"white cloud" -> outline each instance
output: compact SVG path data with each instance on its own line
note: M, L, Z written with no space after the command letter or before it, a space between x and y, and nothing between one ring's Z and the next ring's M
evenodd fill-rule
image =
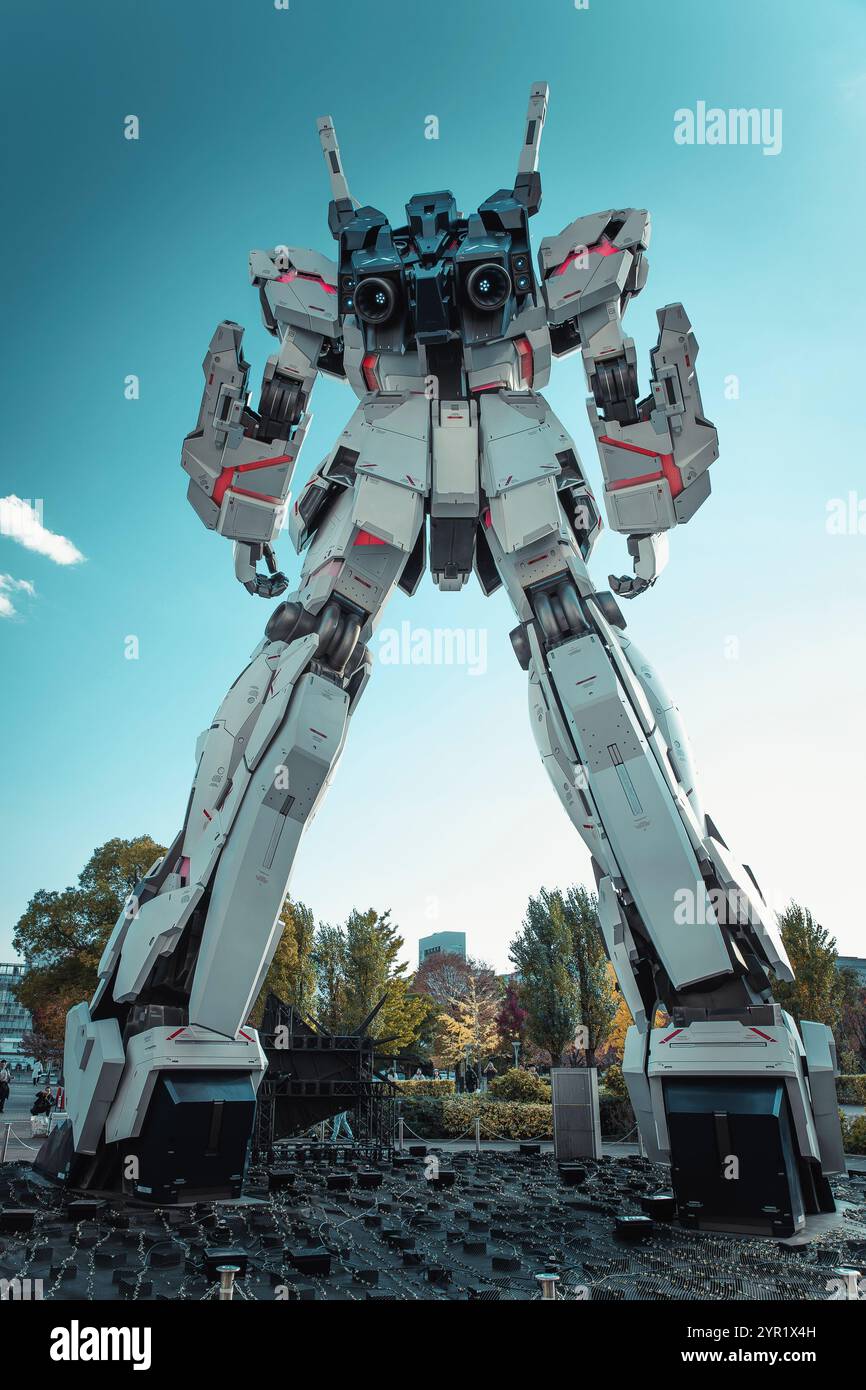
M83 561L84 556L69 539L45 528L41 516L41 502L35 507L29 502L12 494L0 499L0 534L17 541L27 549L46 556L59 565L69 565Z
M35 588L31 581L25 580L19 580L10 575L0 573L0 618L14 616L16 612L13 602L7 595L17 592L23 593L31 597L35 596Z

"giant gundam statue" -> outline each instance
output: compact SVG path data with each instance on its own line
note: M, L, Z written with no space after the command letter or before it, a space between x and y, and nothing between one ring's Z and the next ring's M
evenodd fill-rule
M351 716L371 675L370 638L396 585L412 595L428 563L439 589L459 591L473 571L485 595L504 585L517 617L510 641L528 680L532 730L558 796L593 859L603 940L632 1016L623 1068L647 1156L670 1164L680 1219L694 1226L790 1235L809 1213L834 1209L826 1175L845 1171L834 1088L835 1043L822 1023L796 1024L773 1000L772 980L794 978L780 936L758 886L702 807L681 718L657 673L627 636L619 603L651 588L667 559L667 532L690 521L708 497L718 432L704 416L696 373L697 343L682 305L660 308L647 395L640 396L635 346L623 329L623 311L646 282L650 219L645 209L610 209L580 217L542 243L533 269L528 222L541 203L538 154L549 89L533 85L515 182L463 217L447 190L412 196L402 227L351 198L331 118L317 123L333 193L328 217L338 259L288 245L251 252L249 272L277 350L266 363L258 410L252 409L240 325L220 322L205 357L202 408L182 448L190 502L204 526L233 542L235 574L249 593L271 599L288 589L271 548L284 523L303 562L298 588L272 611L262 639L198 742L195 779L180 832L128 901L101 958L97 994L68 1013L64 1071L69 1120L46 1141L37 1166L72 1185L171 1201L239 1192L264 1054L248 1017L280 938L279 916L299 842L335 771ZM609 525L626 537L634 574L597 591L586 566L603 522L574 442L541 394L554 358L581 353ZM289 489L308 422L307 402L318 372L348 381L360 402L332 450L291 501ZM653 1027L660 1006L670 1021Z

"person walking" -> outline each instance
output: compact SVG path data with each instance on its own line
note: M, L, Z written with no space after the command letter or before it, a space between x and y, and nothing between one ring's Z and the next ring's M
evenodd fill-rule
M5 1060L0 1060L0 1113L3 1113L6 1101L9 1097L10 1091L11 1076Z
M333 1119L331 1137L331 1142L336 1142L344 1132L346 1137L350 1142L354 1142L353 1132L349 1123L347 1110L336 1115Z

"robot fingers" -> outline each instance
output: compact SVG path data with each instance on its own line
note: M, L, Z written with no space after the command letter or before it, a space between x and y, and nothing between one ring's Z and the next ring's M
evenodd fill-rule
M255 596L271 599L283 593L288 587L288 579L280 571L272 574L264 575L255 573L250 580L245 581L244 586L248 591Z
M611 574L608 577L611 590L619 597L626 599L632 599L645 592L655 580L648 581L641 578L629 576L618 577Z

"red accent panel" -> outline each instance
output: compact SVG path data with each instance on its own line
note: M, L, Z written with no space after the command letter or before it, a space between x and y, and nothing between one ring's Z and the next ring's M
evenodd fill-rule
M527 386L532 386L534 371L533 351L527 338L522 337L515 340L515 346L520 356L520 366L521 378Z
M597 254L605 257L617 254L625 248L619 248L613 245L608 238L602 237L601 241L584 249L587 255ZM584 248L577 248L566 257L566 260L552 273L556 275L562 275L572 263L583 253Z
M362 364L362 372L369 391L377 391L381 389L376 370L378 359L378 354L374 353L367 353L363 359Z
M387 543L383 540L375 536L371 533L365 530L360 529L353 543L355 546L383 545Z
M487 507L482 514L482 521L485 529L489 529L492 524L491 511L489 507Z
M280 500L279 498L236 486L232 486L227 489L235 494L268 502L277 505Z
M185 1031L185 1026L176 1030L172 1033L168 1035L167 1040L172 1040L178 1036Z
M249 1035L241 1029L238 1030L240 1037L241 1037L248 1041L252 1041Z
M290 271L277 277L278 282L285 283L289 283L297 278L301 278L318 284L324 289L326 293L333 294L337 293L336 286L332 285L325 281L320 277L312 274L304 273L294 270Z
M756 1027L750 1026L752 1031L758 1035L758 1036L767 1041L776 1041L776 1039L770 1035L768 1035Z
M637 475L627 479L618 480L607 484L608 491L615 491L631 487L651 481L657 481L662 479L664 475L661 471L641 475Z
M682 1028L678 1028L661 1040L662 1043L666 1043L668 1042L679 1034L684 1031Z
M669 484L672 497L678 496L684 488L680 471L674 463L673 454L662 454L604 436L600 436L600 442L659 461L659 471L613 482L607 484L608 491L614 491L648 481L666 478Z
M234 473L242 473L259 469L285 462L291 461L292 455L287 454L223 468L220 476L216 481L212 495L212 499L216 505L220 506L225 492L231 485L231 480ZM263 500L278 501L263 494L251 493L244 493L244 495L256 496ZM232 487L232 491L243 493L243 489Z
M502 381L476 386L471 388L475 394L488 391L498 391L506 388L506 383Z

